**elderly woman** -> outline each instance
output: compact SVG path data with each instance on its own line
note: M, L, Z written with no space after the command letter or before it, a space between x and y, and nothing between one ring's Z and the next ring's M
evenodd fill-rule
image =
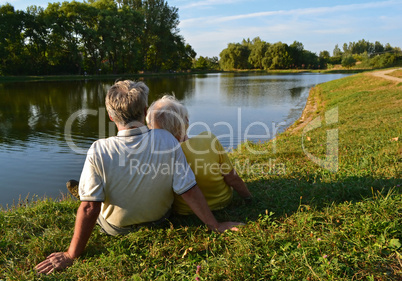
M251 200L252 195L243 181L237 174L219 140L210 132L204 132L189 139L186 133L189 121L187 109L173 96L166 95L156 101L149 107L146 119L149 128L154 129L164 129L172 133L181 144L182 149L190 166L194 173L199 187L204 195L211 210L219 210L229 205L232 201L233 189L237 191L241 197L247 201ZM173 205L173 209L176 213L184 215L193 213L190 208L180 196L175 196Z

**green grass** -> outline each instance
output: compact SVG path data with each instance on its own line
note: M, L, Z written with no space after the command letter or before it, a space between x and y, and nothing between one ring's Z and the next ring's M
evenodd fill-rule
M100 234L96 228L83 255L66 271L47 276L37 276L33 267L52 252L66 250L71 239L78 202L70 198L57 202L50 199L37 199L8 211L0 211L0 280L196 280L261 280L402 280L402 226L401 163L402 89L401 85L368 75L359 74L317 86L310 93L309 100L320 103L312 110L305 112L303 118L313 120L319 116L323 126L303 134L304 125L300 120L285 132L277 136L276 141L257 144L245 143L232 153L231 157L238 171L256 198L251 205L244 205L239 197L235 196L233 205L215 214L219 220L239 220L247 223L238 232L212 233L195 217L172 217L170 226L158 229L144 229L123 237L110 237ZM327 130L338 130L339 161L338 171L334 173L316 164L307 157L302 147L302 138L306 151L323 160L326 155ZM327 125L326 112L338 107L338 121Z

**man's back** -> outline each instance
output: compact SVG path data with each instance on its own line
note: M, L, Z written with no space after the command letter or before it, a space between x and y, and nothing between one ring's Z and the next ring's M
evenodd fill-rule
M110 224L121 227L158 220L168 212L173 202L173 191L181 195L196 184L193 174L188 166L183 153L177 141L171 134L164 130L149 130L144 126L135 129L120 131L117 136L99 140L94 143L89 150L80 181L80 201L103 201L101 215Z

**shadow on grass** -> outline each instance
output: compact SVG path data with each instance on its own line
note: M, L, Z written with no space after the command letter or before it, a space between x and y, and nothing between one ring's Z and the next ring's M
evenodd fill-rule
M254 197L253 203L246 205L243 201L236 193L233 202L230 206L222 210L213 212L218 221L240 221L242 222L255 221L262 215L274 213L273 218L279 219L290 216L298 210L301 205L307 205L314 209L319 210L332 204L337 204L345 202L357 202L374 196L380 193L386 195L388 191L394 188L393 192L397 194L402 193L402 179L391 178L389 179L382 179L367 177L349 177L342 181L334 182L317 182L312 179L295 177L291 179L286 178L282 178L267 180L260 180L247 184ZM198 226L202 225L195 215L185 216L173 215L170 220L174 227L187 226Z

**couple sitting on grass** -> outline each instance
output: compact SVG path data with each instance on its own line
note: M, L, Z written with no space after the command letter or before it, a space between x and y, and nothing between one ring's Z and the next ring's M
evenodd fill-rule
M101 231L110 235L123 235L136 230L140 227L158 225L165 222L172 210L179 214L196 214L211 230L221 232L240 224L239 222L218 222L211 211L225 208L232 201L232 188L236 190L240 196L247 200L251 198L251 194L242 180L236 173L226 153L217 138L208 131L189 139L186 134L188 126L188 114L186 108L172 96L166 96L155 102L147 110L149 89L144 83L127 80L115 83L107 93L105 103L110 118L118 128L117 136L95 141L89 149L78 186L78 182L71 181L66 184L74 194L74 187L78 188L78 195L81 202L77 212L74 233L67 252L57 252L50 255L42 262L35 267L38 272L48 274L71 266L74 260L83 252L96 223L101 227ZM149 127L145 126L145 117Z

